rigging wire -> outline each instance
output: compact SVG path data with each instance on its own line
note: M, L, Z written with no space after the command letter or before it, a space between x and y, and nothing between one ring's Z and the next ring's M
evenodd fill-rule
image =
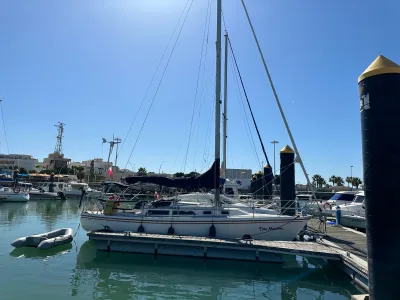
M197 104L198 92L200 77L202 66L203 60L203 56L205 45L207 28L207 24L210 8L210 6L211 0L209 0L207 8L206 17L205 24L204 22L204 27L202 45L199 64L197 77L196 84L195 95L193 103L192 115L191 116L190 129L187 147L185 155L185 158L183 172L185 172L188 154L192 137L193 133L192 134L193 122L196 108Z
M242 78L236 59L235 54L234 54L230 39L228 40L230 48L239 77L242 87L252 118L258 137L262 148L263 153L265 157L267 163L270 165L263 142L262 141L260 133L253 114L247 94Z
M247 134L252 146L253 153L255 157L256 161L260 168L261 169L262 168L259 157L257 152L255 143L252 132L250 126L247 114L245 107L244 100L241 92L238 78L237 73L235 67L234 69L233 59L231 59L232 71L234 75L236 83L236 91L239 96L238 98L237 98L242 108L242 110L244 117L243 121L244 121ZM232 56L230 52L231 58Z
M250 26L260 55L267 75L272 90L277 104L283 120L290 139L294 149L295 153L298 158L301 167L305 177L306 177L308 187L310 188L314 199L316 199L316 196L314 188L311 183L304 165L295 142L289 126L284 113L278 96L270 74L266 63L260 46L251 21L245 4L243 0L241 0L244 9Z
M198 113L197 120L198 120L196 128L196 135L194 149L194 156L192 169L195 170L196 158L197 152L197 148L198 136L200 124L200 117L202 108L205 101L205 98L203 93L206 79L205 80L206 67L206 63L204 63L202 72L203 74L202 89L201 87L200 97L201 101L200 106ZM207 28L206 43L205 50L204 61L206 61L208 52L209 34L210 29L211 11L211 0L209 0L209 8L208 17Z
M3 111L3 107L2 104L3 100L1 99L0 99L0 107L2 119L3 124L3 128L5 136L6 145L8 154L10 154L9 149L8 139L7 134L5 122Z
M161 57L154 73L148 86L144 95L137 111L132 121L124 140L122 142L121 146L119 150L121 152L122 149L130 133L134 123L139 114L140 111L146 99L152 85L160 67L163 61L168 49L181 21L182 17L183 16L187 6L191 0L187 0L187 1L181 13L173 31L169 39Z
M211 110L210 109L208 124L205 139L205 144L203 156L203 163L201 171L202 172L207 165L210 150L211 142L211 135L210 135L212 120L214 116L215 106L215 102L213 98L212 97L212 101Z
M183 22L177 36L172 48L171 52L168 58L167 62L165 66L159 82L147 112L144 120L141 127L133 147L131 151L125 167L126 169L129 161L130 161L131 157L139 139L150 112L155 100L167 69L169 65L172 56L180 36L183 28L185 24L194 0L192 0L184 18Z

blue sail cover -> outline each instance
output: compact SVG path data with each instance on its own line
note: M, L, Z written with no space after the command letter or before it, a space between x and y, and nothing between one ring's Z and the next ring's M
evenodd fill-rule
M214 189L219 188L220 184L220 163L219 159L216 159L210 169L204 173L196 177L186 178L170 178L162 176L136 176L126 177L125 180L128 184L134 184L139 182L144 183L151 183L160 185L168 187L173 187L187 189L197 189L201 188L210 189Z

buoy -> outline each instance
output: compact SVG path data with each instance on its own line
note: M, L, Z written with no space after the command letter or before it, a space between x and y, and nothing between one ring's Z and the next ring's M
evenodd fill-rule
M209 230L209 236L212 237L216 237L216 229L214 225L215 224L212 224Z
M173 227L171 226L173 225L171 225L168 230L168 235L174 235L175 232Z
M145 229L144 231L144 226L142 224L138 227L138 231L137 229L138 233L144 233Z

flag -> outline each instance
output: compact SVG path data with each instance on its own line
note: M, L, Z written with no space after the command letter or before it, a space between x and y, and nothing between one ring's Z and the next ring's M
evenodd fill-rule
M107 172L112 178L113 172L112 171L112 167L110 166L107 171Z

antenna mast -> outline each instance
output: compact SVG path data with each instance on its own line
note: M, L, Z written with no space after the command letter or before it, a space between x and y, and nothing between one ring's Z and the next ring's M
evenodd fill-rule
M58 128L57 141L54 152L60 154L62 154L62 143L64 128L65 123L59 122L58 121L58 125L53 125Z
M108 158L107 162L110 162L111 155L113 151L115 145L117 145L116 149L115 162L115 166L117 166L118 152L118 144L120 144L122 140L123 139L121 139L117 137L115 138L113 134L113 139L110 141L108 141L104 138L102 138L102 142L103 144L108 142L110 145L109 151Z

